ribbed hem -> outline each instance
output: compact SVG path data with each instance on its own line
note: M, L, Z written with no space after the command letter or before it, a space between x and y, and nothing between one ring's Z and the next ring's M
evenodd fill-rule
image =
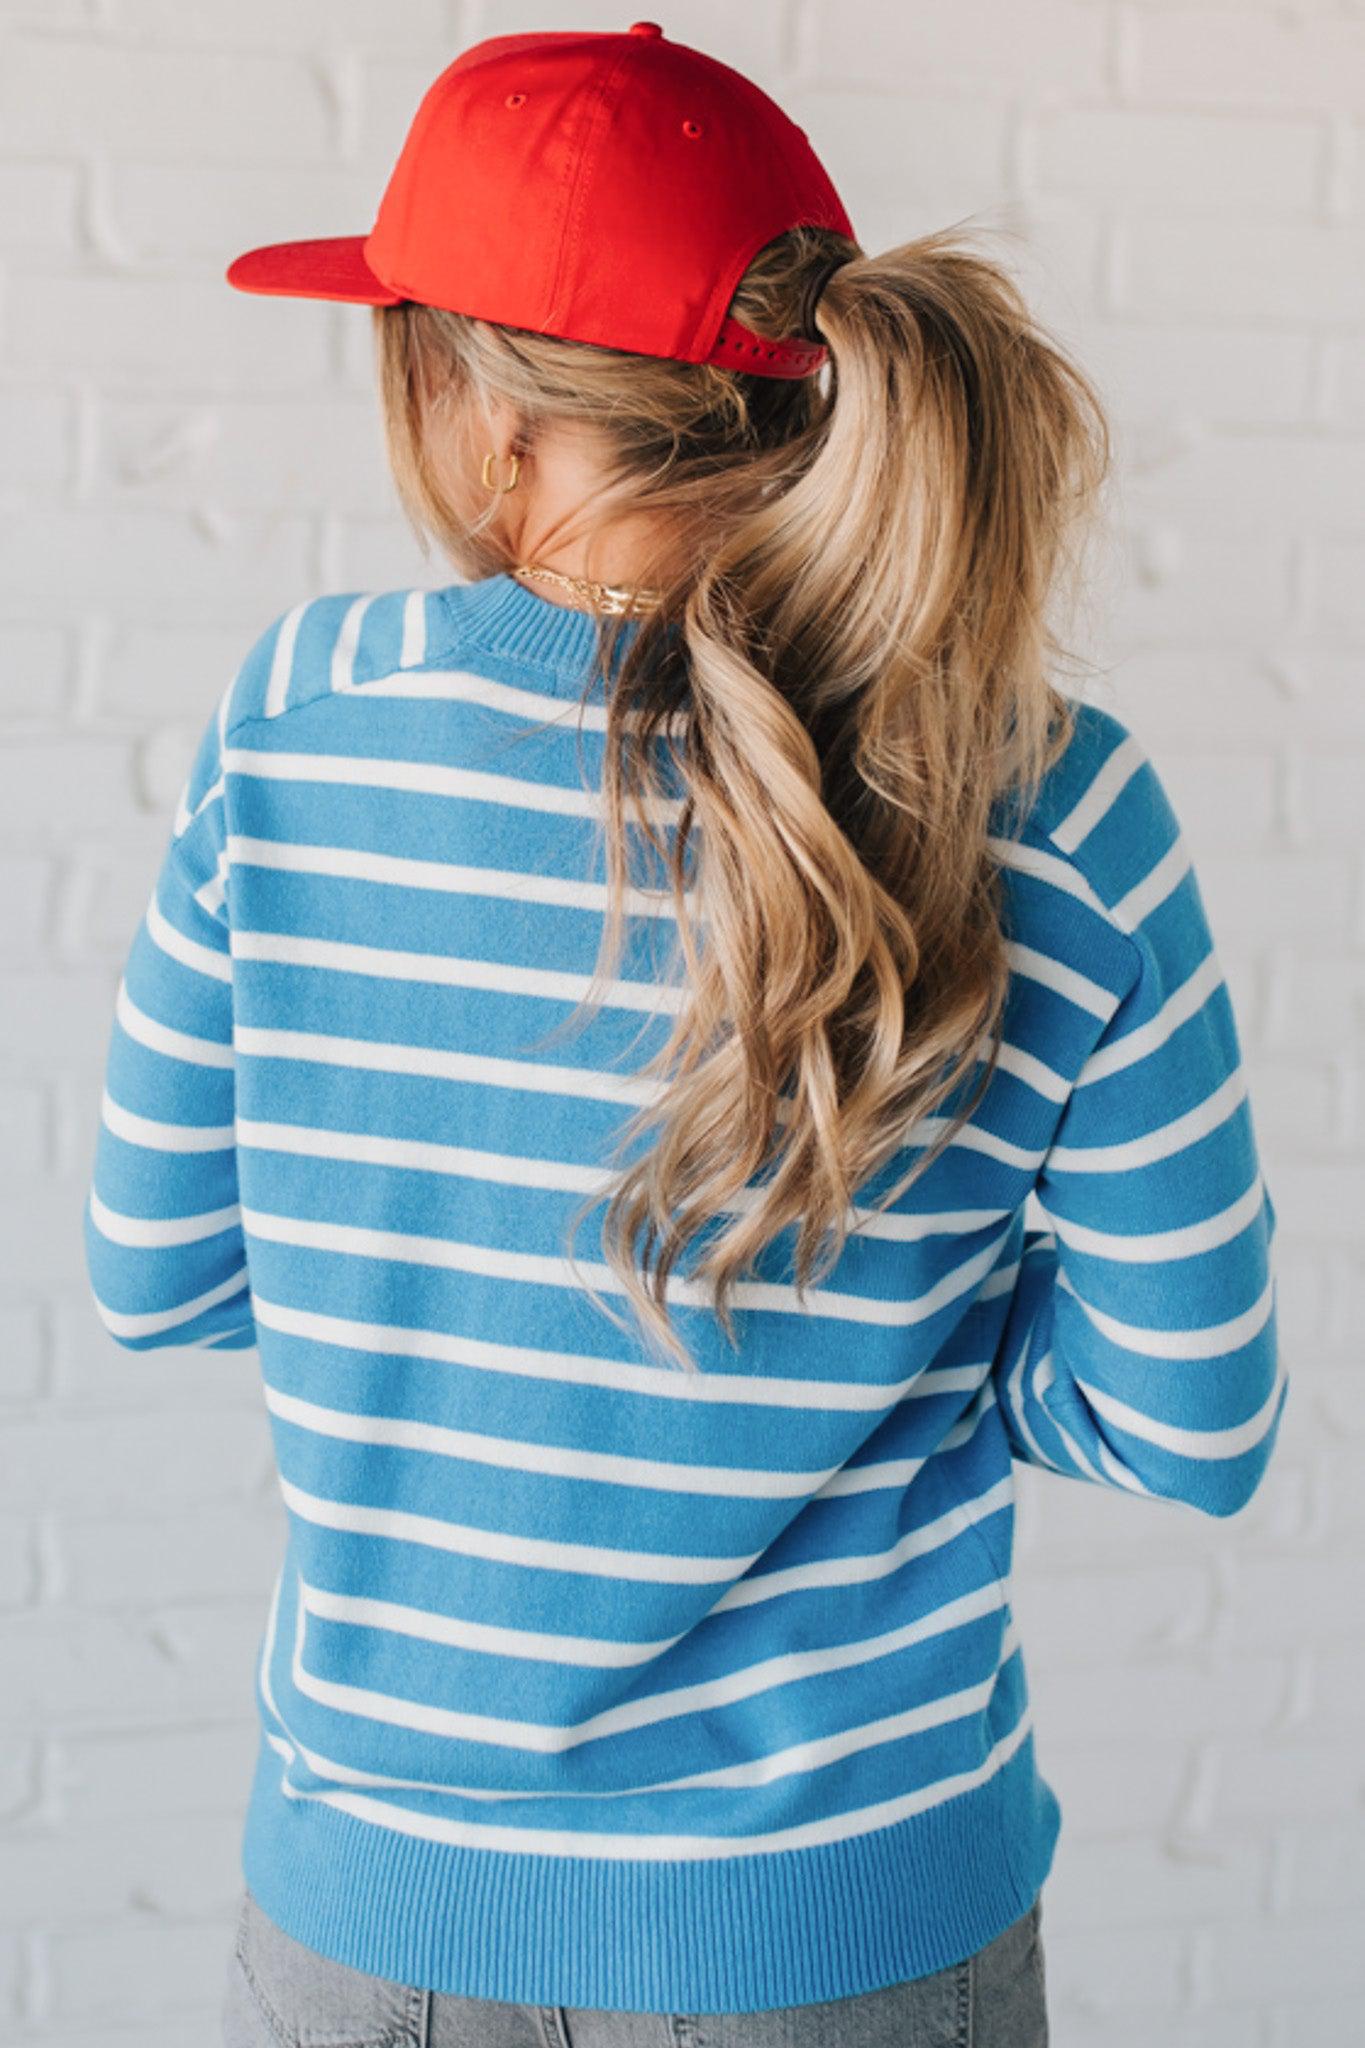
M596 660L599 638L609 622L602 616L549 600L504 572L475 582L443 587L437 594L445 608L453 649L469 644L501 658L545 670L547 686L555 693L577 697L582 692L588 669ZM640 620L625 618L616 661L639 630Z
M1036 1769L1032 1732L987 1784L893 1826L816 1848L672 1862L543 1856L453 1846L364 1822L317 1797L287 1795L280 1787L285 1761L262 1734L241 1856L245 1881L270 1918L305 1946L363 1971L440 1992L514 2003L669 2013L739 2013L851 1996L931 1973L973 1954L1030 1909L1050 1870L1061 1825L1058 1801Z

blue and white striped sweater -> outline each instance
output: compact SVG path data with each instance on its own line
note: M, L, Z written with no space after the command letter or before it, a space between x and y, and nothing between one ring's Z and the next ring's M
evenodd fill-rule
M896 1204L852 1235L835 1271L798 1303L786 1232L737 1292L737 1352L680 1272L670 1298L700 1375L659 1364L590 1302L564 1254L564 1224L603 1167L678 995L662 983L676 929L667 892L637 891L619 972L588 1023L558 1036L593 974L605 901L596 801L605 708L600 681L576 712L595 621L498 576L468 587L320 597L271 622L209 720L119 992L86 1228L90 1281L105 1325L125 1345L257 1346L290 1532L260 1641L260 1751L245 1824L244 1874L269 1914L302 1942L385 1978L505 2001L670 2011L737 2011L847 1996L958 1961L1027 1910L1051 1867L1061 1814L1038 1764L1010 1592L1014 1460L1226 1516L1244 1505L1267 1467L1284 1403L1271 1259L1274 1213L1261 1174L1233 1014L1178 823L1150 759L1111 713L1085 704L1016 846L999 839L1012 973L1001 1064L966 1130ZM573 1250L603 1295L618 1295L591 1212ZM863 1190L867 1200L905 1172L908 1151Z

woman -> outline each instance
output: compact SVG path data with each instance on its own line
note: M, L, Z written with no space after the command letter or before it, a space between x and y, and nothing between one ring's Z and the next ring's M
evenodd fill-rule
M1102 408L997 267L945 232L869 257L802 131L742 76L641 21L625 32L500 36L465 52L424 98L370 234L255 249L230 267L233 285L373 305L387 443L403 505L462 573L445 587L313 597L270 622L208 724L120 993L86 1237L99 1311L123 1344L258 1345L290 1535L262 1635L241 1912L223 2019L229 2043L982 2044L1034 2048L1047 2039L1040 1913L1061 1815L1037 1761L1011 1593L1014 1461L1227 1516L1260 1484L1284 1409L1265 1191L1230 1004L1179 827L1153 765L1118 719L1057 689L1050 606L1106 472ZM600 1257L573 1247L596 1210Z

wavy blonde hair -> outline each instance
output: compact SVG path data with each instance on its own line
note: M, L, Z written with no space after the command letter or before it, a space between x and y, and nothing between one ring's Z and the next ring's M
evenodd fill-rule
M900 1197L966 1123L995 1073L1009 976L993 835L1025 817L1044 774L1071 737L1074 709L1048 672L1070 656L1044 615L1059 589L1073 591L1110 457L1110 433L1096 388L1036 324L1009 274L951 227L871 256L836 232L802 226L760 249L729 302L732 315L772 339L797 332L809 282L833 255L846 257L819 297L813 332L831 351L827 370L796 381L569 342L410 302L374 310L384 437L400 501L425 550L430 535L466 578L505 571L515 560L493 529L499 502L469 491L489 442L484 400L509 403L532 452L540 424L586 430L601 458L601 489L584 511L591 548L621 519L656 514L666 535L638 578L665 593L621 652L617 619L599 618L597 674L610 677L599 816L607 850L608 909L591 989L573 1017L594 1011L620 957L629 813L670 884L685 983L669 1040L641 1071L659 1084L622 1133L621 1151L656 1126L654 1146L615 1174L602 1220L603 1254L661 1357L698 1369L667 1314L671 1273L695 1240L703 1249L675 1295L711 1304L732 1346L734 1291L768 1243L794 1226L797 1298L832 1269L859 1217L853 1197L974 1074L971 1087L870 1215ZM665 737L682 792L671 846L656 830Z

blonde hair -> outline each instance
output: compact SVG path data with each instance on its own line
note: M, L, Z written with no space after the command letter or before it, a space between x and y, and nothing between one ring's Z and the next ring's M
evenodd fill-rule
M465 577L505 571L513 561L465 490L489 444L479 407L489 397L511 405L531 447L540 422L586 429L602 453L602 489L591 509L592 544L618 520L654 513L667 533L637 579L665 593L621 653L615 619L599 619L599 673L610 677L601 794L609 905L590 993L574 1016L594 1010L620 956L627 863L626 806L670 884L686 983L668 1041L642 1071L662 1083L621 1134L622 1149L657 1125L657 1142L615 1176L602 1221L604 1255L662 1357L698 1369L666 1313L670 1274L693 1241L706 1237L683 1298L707 1298L733 1346L733 1291L766 1245L794 1225L797 1298L832 1269L858 1219L852 1198L974 1072L974 1084L877 1210L903 1194L967 1122L995 1072L1009 978L993 835L1006 794L1020 823L1073 729L1073 706L1048 677L1052 663L1070 658L1043 614L1057 587L1078 587L1079 550L1111 458L1108 426L1095 387L1036 326L1013 280L951 227L871 256L837 233L803 226L764 246L740 282L728 310L768 338L797 332L808 282L835 254L847 257L819 298L812 337L829 345L829 373L791 381L569 342L410 302L374 310L384 437L400 500L424 548L431 534ZM669 796L656 743L669 731L682 794L672 848L655 831L656 801ZM571 1241L599 1194L575 1212Z

